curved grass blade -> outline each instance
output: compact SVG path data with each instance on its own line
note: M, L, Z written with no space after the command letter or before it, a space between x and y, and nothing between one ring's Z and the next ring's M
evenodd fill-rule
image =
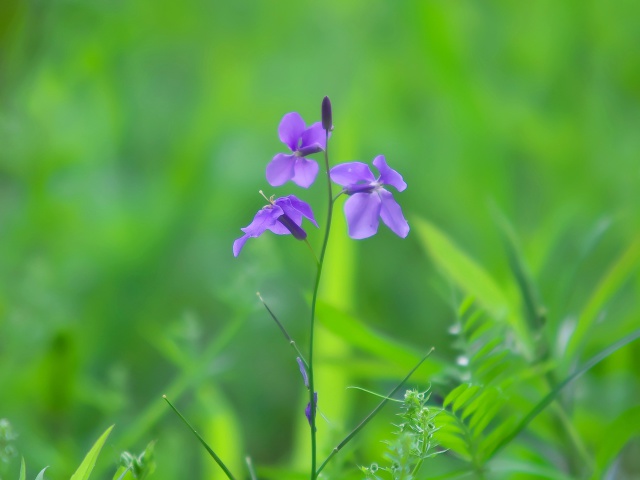
M550 404L555 400L560 393L567 385L615 352L625 346L640 338L640 328L625 336L620 340L594 356L590 359L561 382L530 411L521 421L512 432L505 436L487 455L485 460L488 460L494 456L517 436L522 431L526 428L528 424Z
M198 433L190 424L186 419L176 408L168 399L166 395L163 395L163 398L172 409L180 418L187 426L198 439L210 455L230 480L235 480L235 478L232 474L227 467L218 456Z
M19 480L26 480L26 467L24 457L22 457L21 462L21 466L19 476Z
M72 476L70 480L87 480L89 477L94 467L99 454L107 438L114 427L114 425L112 425L102 434L89 451L76 471Z
M35 480L44 480L44 474L48 467L45 467L40 471Z
M620 415L607 429L607 441L603 442L599 450L596 454L596 468L591 478L595 480L606 477L604 474L610 464L616 457L629 440L640 434L640 404L627 410Z
M589 300L580 316L575 330L567 346L566 352L566 356L569 360L573 359L583 344L587 333L597 318L602 308L606 303L618 290L621 286L631 275L637 271L637 268L640 263L640 237L637 237L612 265L600 282L594 292L589 296Z
M396 394L411 376L430 355L434 350L433 346L429 351L412 369L405 377L374 409L370 414L361 421L359 425L346 436L332 451L316 471L316 478L332 458L336 454L352 439L357 435L362 428L384 407L391 397Z

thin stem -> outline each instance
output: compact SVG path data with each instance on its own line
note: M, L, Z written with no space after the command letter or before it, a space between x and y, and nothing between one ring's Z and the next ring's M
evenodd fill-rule
M315 253L315 252L312 247L308 240L309 239L306 239L304 240L307 245L309 249L313 255L317 265L319 264L319 260Z
M316 304L324 260L329 237L333 211L333 194L329 168L328 143L329 133L326 129L325 134L326 140L324 154L328 196L328 207L325 233L318 263L311 306L311 312L309 342L309 358L308 363L309 383L311 438L311 480L315 480L317 476L316 468L317 454L316 421L316 408L314 396L314 376L313 359Z
M296 352L303 362L308 369L308 364L305 359L298 347L296 343L292 338L287 331L284 326L269 307L259 292L256 292L256 294L272 318L274 320L288 342Z
M176 408L168 399L166 395L163 395L163 398L167 403L173 410L181 419L198 439L210 455L219 466L224 472L229 480L235 480L235 478L230 471L218 456L186 419Z

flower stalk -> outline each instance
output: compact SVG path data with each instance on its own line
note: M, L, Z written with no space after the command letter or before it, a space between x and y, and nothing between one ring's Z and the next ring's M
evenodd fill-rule
M328 142L329 130L325 130L326 140L324 153L325 169L327 181L328 204L327 217L323 241L318 262L311 306L310 332L309 339L309 358L308 362L309 372L309 392L311 436L311 480L315 480L317 476L316 470L317 454L316 416L316 395L314 395L314 338L315 324L316 306L323 265L329 237L333 211L333 192L330 174L329 163Z

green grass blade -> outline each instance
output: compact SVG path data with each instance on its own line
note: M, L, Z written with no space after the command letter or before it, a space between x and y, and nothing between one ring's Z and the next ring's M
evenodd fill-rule
M70 480L87 480L89 477L94 467L99 454L107 438L115 425L108 427L105 431L94 444L85 457L76 471L72 476Z
M164 394L163 398L171 408L187 426L198 439L210 455L230 480L235 480L235 478L227 467L213 450L191 425L186 419L167 398Z
M26 467L24 457L22 457L21 460L21 466L19 476L19 480L26 480Z
M612 265L600 282L593 294L589 296L589 300L579 317L577 326L567 346L566 358L570 360L574 358L576 353L582 345L588 332L598 316L600 311L609 299L614 295L631 274L637 272L640 262L640 237L637 237Z
M609 465L616 457L629 440L640 435L640 405L631 408L621 414L607 429L607 441L601 443L599 449L596 454L596 467L592 477L593 480L604 478L604 474Z
M487 455L486 460L488 460L494 456L521 432L526 428L528 424L550 404L555 400L560 393L567 385L618 350L640 338L640 329L632 332L590 359L561 382L530 411L510 434L505 436Z
M441 271L466 293L474 298L494 320L506 320L512 327L524 349L529 353L532 349L526 326L513 307L509 298L488 273L456 245L442 232L435 226L420 218L414 218L413 222L423 245Z
M318 300L317 305L317 316L319 321L327 330L343 339L353 346L400 366L405 369L415 365L420 358L420 354L412 348L375 331L363 322L326 302ZM430 369L426 375L432 376L442 370L444 365L433 358L426 368Z
M508 300L501 289L485 270L463 252L443 233L435 226L419 218L415 218L414 223L422 244L429 253L434 261L442 270L451 279L463 290L472 296L495 318L504 318L509 305Z
M511 270L517 282L524 304L526 316L529 322L529 325L535 332L544 326L546 315L546 309L542 303L539 296L538 290L527 266L517 240L516 234L512 226L505 216L500 212L496 206L493 210L494 216L500 230L506 248L507 256Z
M44 474L48 467L45 467L39 472L35 480L44 480Z

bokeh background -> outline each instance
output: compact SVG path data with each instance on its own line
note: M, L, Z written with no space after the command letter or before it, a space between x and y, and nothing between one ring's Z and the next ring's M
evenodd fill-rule
M322 2L186 0L181 2L151 1L4 0L0 9L0 417L8 418L20 436L15 443L31 474L49 464L49 478L67 478L98 435L110 424L117 424L97 467L106 479L125 449L139 454L148 442L157 439L158 479L221 478L196 441L160 399L166 392L234 468L241 468L245 453L263 468L303 468L308 451L303 389L292 352L256 297L257 290L305 349L314 264L305 245L272 235L249 241L239 258L233 258L230 245L264 202L258 193L299 196L311 203L321 224L326 213L323 183L306 191L292 184L272 189L264 179L264 166L283 147L276 134L281 115L296 110L310 123L319 120L322 96L332 98L335 129L330 146L332 163L355 160L368 162L380 153L403 175L410 188L396 196L409 219L424 218L438 226L503 285L513 282L496 218L496 211L510 220L553 323L574 316L612 263L640 233L640 28L640 4L629 0L551 1L522 2L327 0ZM415 386L429 385L431 372L455 357L447 331L452 321L451 302L441 294L446 283L413 232L403 241L382 226L378 235L365 241L350 241L338 206L321 298L349 312L408 351L419 352L436 345L435 362L415 379ZM323 442L331 445L375 403L375 398L344 387L357 384L383 393L407 367L369 353L366 346L323 327L319 333L320 406L330 422L321 425ZM640 318L638 270L622 286L614 328L600 325L603 346ZM353 465L367 463L380 449L378 432L389 432L393 412L373 425L343 460ZM611 402L626 405L638 390L638 354L628 354L616 368L626 372ZM322 233L313 231L309 239L317 249ZM18 461L6 468L15 478Z

